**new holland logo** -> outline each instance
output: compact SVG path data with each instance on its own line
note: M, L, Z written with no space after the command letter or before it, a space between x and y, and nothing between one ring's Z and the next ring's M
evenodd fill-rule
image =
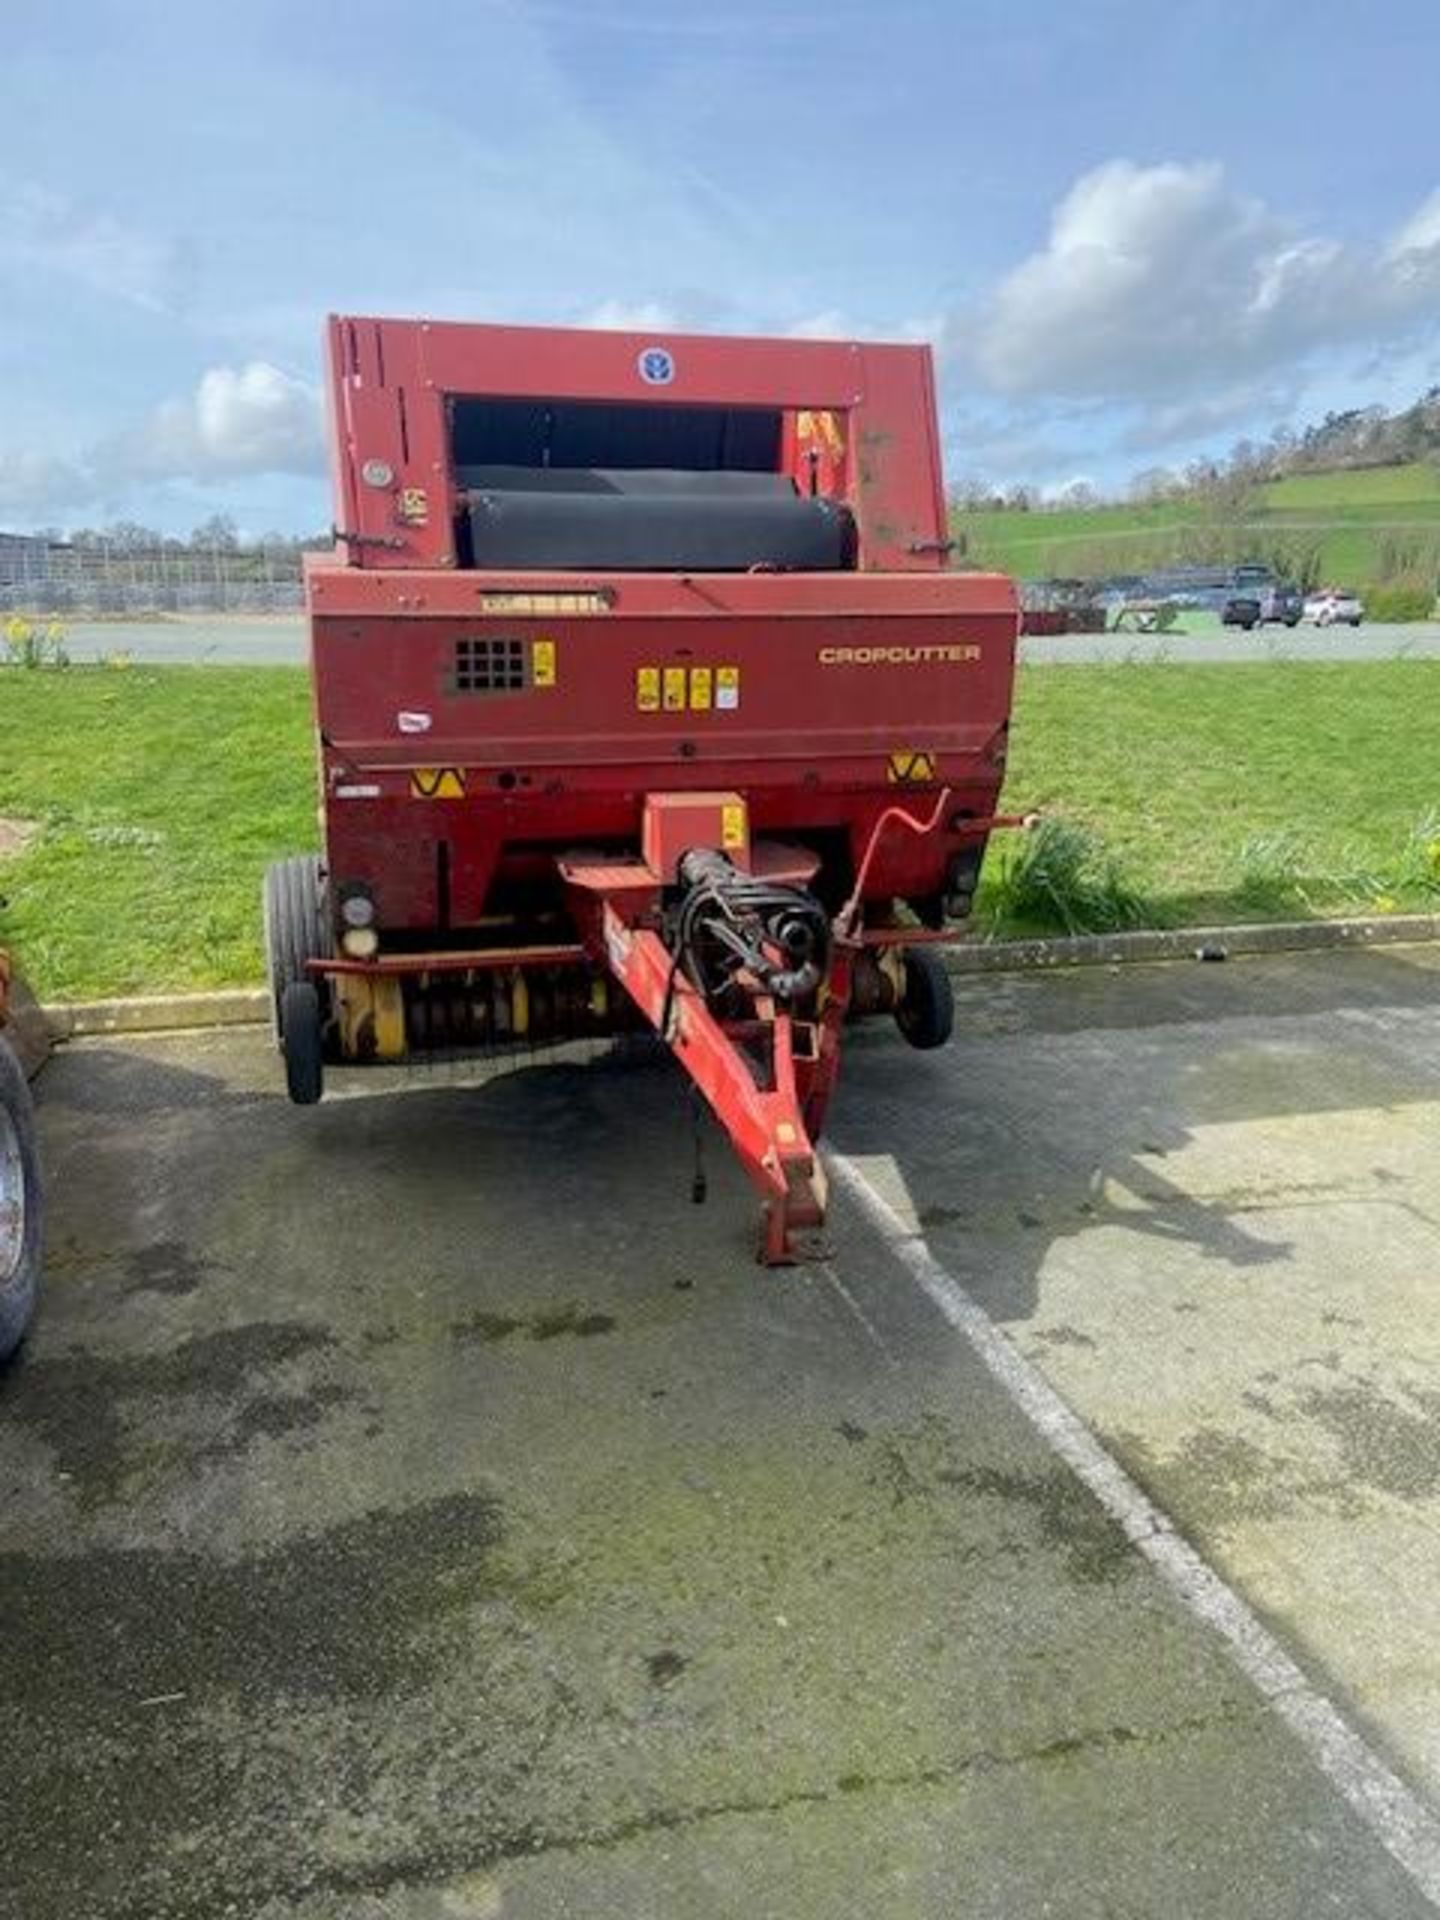
M661 346L653 345L642 350L637 357L637 369L642 380L649 385L667 385L673 382L676 372L674 359L669 350Z

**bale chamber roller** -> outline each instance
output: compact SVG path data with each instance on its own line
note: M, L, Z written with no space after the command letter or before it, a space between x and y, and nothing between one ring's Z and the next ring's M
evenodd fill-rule
M762 1259L782 1263L825 1214L818 1140L848 1018L887 1012L914 1046L941 1045L952 1023L948 982L936 950L971 908L1003 777L1019 607L1008 579L949 570L930 352L914 346L682 337L335 317L327 332L337 538L307 579L324 831L324 855L281 862L265 878L266 940L278 1035L292 1098L319 1100L327 1062L400 1061L434 1048L531 1046L648 1025L669 1045L724 1127L763 1201Z

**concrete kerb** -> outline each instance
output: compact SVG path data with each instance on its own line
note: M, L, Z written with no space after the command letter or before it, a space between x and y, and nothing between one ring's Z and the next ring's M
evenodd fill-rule
M1126 964L1181 960L1224 960L1238 955L1424 943L1440 940L1440 914L1409 914L1373 918L1261 923L1124 932L1071 937L977 942L944 950L947 969L954 975L1078 966Z
M1433 942L1440 939L1440 915L1391 915L1383 918L1273 923L1144 931L1064 938L978 942L944 950L947 969L954 975L1185 960L1220 960L1239 955ZM51 1036L56 1042L88 1037L264 1024L270 1019L270 996L264 988L124 998L49 1005L42 1010Z
M270 1020L271 996L265 989L228 990L112 999L48 1005L43 1010L52 1037L56 1042L100 1036L254 1025Z

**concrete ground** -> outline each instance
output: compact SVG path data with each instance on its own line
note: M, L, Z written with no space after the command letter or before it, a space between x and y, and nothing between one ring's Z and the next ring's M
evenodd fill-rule
M752 1266L750 1197L712 1139L708 1206L691 1206L688 1109L670 1067L634 1053L485 1076L354 1077L319 1111L288 1108L263 1037L236 1033L71 1045L39 1082L53 1209L49 1296L31 1346L0 1384L0 1695L5 1853L0 1912L30 1920L455 1920L679 1920L982 1917L1419 1915L1433 1909L1224 1649L1157 1576L909 1276L904 1249L842 1192L829 1262L776 1275ZM1440 1801L1440 1344L1434 1298L1440 1263L1440 951L1413 949L967 980L952 1048L920 1057L882 1027L853 1036L834 1126L835 1144L1259 1613L1366 1742L1423 1796Z
M1440 622L1363 626L1359 629L1271 628L1251 633L1220 630L1211 616L1199 616L1205 630L1157 637L1132 633L1025 638L1021 656L1036 664L1090 664L1124 660L1223 663L1245 660L1321 660L1440 656ZM307 660L306 626L301 616L226 616L157 621L66 623L66 645L73 659L86 662L124 652L138 662L161 664L298 664Z

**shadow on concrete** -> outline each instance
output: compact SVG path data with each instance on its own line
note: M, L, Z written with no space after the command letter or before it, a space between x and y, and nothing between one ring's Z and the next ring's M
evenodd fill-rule
M1039 1275L1057 1242L1108 1226L1163 1247L1188 1246L1227 1268L1260 1272L1290 1258L1289 1246L1247 1224L1265 1183L1214 1205L1199 1201L1166 1175L1164 1162L1193 1142L1197 1129L1434 1100L1440 1083L1436 1057L1408 1044L1405 1013L1431 1014L1440 1002L1440 954L1368 950L1351 953L1249 957L1220 965L1185 963L1076 970L1068 975L1007 975L959 983L956 1036L944 1056L909 1055L880 1030L864 1031L851 1049L833 1131L835 1144L848 1154L890 1165L928 1242L992 1313L1005 1320L1027 1320L1036 1309Z

